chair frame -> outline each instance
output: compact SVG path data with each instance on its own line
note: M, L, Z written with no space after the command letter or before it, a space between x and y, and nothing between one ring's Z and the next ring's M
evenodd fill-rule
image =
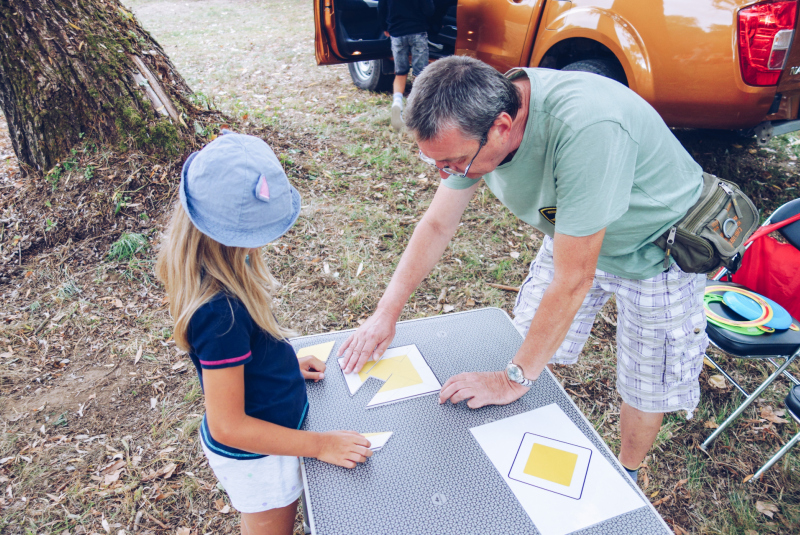
M777 369L750 394L710 356L706 353L705 358L735 387L744 395L745 399L728 417L700 446L703 451L707 451L708 447L776 380L779 376L784 375L795 385L800 385L800 381L789 372L787 368L800 356L800 345L792 355L777 355L773 357L754 356L756 357L733 355L734 357L768 361ZM763 466L756 473L750 480L751 482L758 479L787 452L800 441L800 431L788 442ZM723 267L711 280L719 280L729 272ZM772 215L762 225L762 227L771 223ZM779 365L775 359L784 359L783 363ZM793 417L800 425L800 420L790 411ZM779 211L787 203L776 209L773 214Z
M750 480L751 481L760 479L762 475L778 461L800 441L800 430L795 435L758 470ZM800 419L790 410L788 411L800 428Z

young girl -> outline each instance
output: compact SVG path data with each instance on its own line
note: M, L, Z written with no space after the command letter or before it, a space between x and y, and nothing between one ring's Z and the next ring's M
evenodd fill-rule
M299 430L308 409L304 379L323 380L325 364L311 356L299 362L291 345L285 340L293 333L277 323L270 303L276 285L258 249L281 236L293 225L300 211L300 196L289 183L275 155L265 142L252 136L226 133L189 157L184 165L180 186L180 203L176 204L167 235L158 254L157 272L169 295L176 344L189 353L199 375L205 398L206 412L200 431L202 446L210 466L228 494L234 507L242 513L241 534L291 534L302 487L298 456L311 457L351 469L371 455L369 440L352 431L317 433Z

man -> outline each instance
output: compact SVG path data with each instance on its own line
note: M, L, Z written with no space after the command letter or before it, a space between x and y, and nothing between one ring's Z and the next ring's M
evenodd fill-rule
M414 75L418 76L429 63L429 53L427 31L427 19L434 13L434 6L432 0L378 0L378 16L381 28L385 36L390 37L395 69L395 76L393 84L393 101L391 109L391 124L395 130L400 131L403 127L402 113L403 107L403 97L409 72L413 66ZM409 65L409 54L413 58Z
M428 210L419 223L374 314L342 346L344 372L360 369L368 359L381 355L394 337L395 324L407 299L440 258L481 178L504 205L521 219L547 234L516 301L514 323L526 338L507 369L491 373L461 373L443 384L439 401L467 402L469 408L511 403L524 394L548 364L574 364L588 336L596 313L613 293L618 307L617 348L617 389L624 401L620 410L622 441L619 459L635 481L639 465L658 435L664 412L686 410L689 417L700 399L698 379L707 342L703 306L704 275L685 274L674 263L665 268L665 252L652 243L696 202L702 190L702 170L685 151L652 107L622 84L592 74L518 68L504 76L476 59L452 56L430 65L415 83L406 112L406 124L420 148L420 158L439 167L442 181Z

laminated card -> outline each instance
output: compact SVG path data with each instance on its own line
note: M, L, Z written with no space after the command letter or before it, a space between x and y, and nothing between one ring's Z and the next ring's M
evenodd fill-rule
M361 386L370 378L374 378L383 382L382 386L366 407L369 408L438 392L442 386L415 345L409 345L400 347L388 349L378 361L368 361L358 373L353 372L344 376L350 394L354 395ZM344 358L339 358L340 363Z
M625 475L619 473L594 445L555 403L541 408L470 429L472 434L542 535L563 535L615 517L646 505L640 494L631 487Z

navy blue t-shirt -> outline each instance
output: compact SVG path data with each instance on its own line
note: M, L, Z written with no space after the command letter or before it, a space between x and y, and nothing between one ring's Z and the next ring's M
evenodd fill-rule
M308 406L305 384L294 349L286 340L279 340L267 333L254 322L241 300L220 293L198 309L190 320L187 336L191 349L189 354L197 370L202 388L204 369L218 369L244 365L245 399L245 413L249 416L285 427L297 429L302 425ZM223 445L211 437L205 416L201 426L201 436L205 444L211 451L228 458L249 459L264 457L264 455L247 452Z

